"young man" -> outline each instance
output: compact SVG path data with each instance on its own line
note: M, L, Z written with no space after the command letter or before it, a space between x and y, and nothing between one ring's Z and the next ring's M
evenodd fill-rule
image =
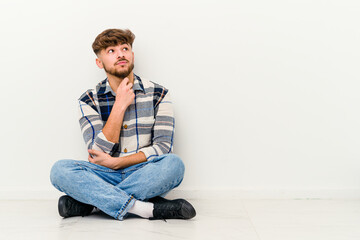
M79 99L79 120L83 136L88 148L89 155L88 161L66 160L57 161L52 168L50 177L53 185L59 190L67 195L60 197L58 204L59 213L62 217L81 216L89 215L95 207L118 220L122 220L129 213L148 219L189 219L194 217L196 213L192 205L184 199L168 200L160 197L181 183L184 173L184 165L180 158L172 153L174 129L174 119L169 90L160 85L139 77L133 73L134 63L134 53L131 48L135 37L131 30L108 29L97 36L92 46L97 57L95 62L99 68L104 68L107 78L101 82L93 89L86 91Z

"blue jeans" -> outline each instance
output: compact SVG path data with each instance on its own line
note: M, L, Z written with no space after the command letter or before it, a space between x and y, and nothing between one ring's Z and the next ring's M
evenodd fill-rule
M60 191L68 195L81 202L95 206L102 211L118 220L122 220L136 200L147 200L150 198L161 195L178 186L182 181L184 174L184 165L181 159L175 154L164 154L149 161L131 166L123 169L115 170L85 161L71 160L59 160L52 167L50 175L51 183Z

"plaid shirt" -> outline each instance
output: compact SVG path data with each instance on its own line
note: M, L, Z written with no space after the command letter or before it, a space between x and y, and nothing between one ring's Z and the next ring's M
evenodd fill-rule
M108 141L102 131L103 128L106 123L112 109L115 99L115 94L111 88L107 79L97 84L96 88L86 91L79 99L79 121L84 140L88 149L93 149L105 152L115 157L130 155L142 151L145 155L147 160L160 155L172 152L174 131L174 119L171 99L168 89L160 85L139 77L134 74L134 83L133 88L135 95L133 103L126 109L120 133L119 142L115 143Z

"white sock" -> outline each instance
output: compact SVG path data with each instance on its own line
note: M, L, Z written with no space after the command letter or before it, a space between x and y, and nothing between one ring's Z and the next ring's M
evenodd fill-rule
M136 200L133 206L132 207L128 212L139 216L143 218L148 218L153 217L153 214L154 204L150 202L145 202L137 200Z

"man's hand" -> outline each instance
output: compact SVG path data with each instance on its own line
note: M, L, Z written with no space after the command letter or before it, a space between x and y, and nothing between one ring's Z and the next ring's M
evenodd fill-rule
M116 170L119 169L119 158L115 158L106 153L100 151L89 149L88 152L89 152L89 156L88 158L89 162L100 165L106 167Z
M118 87L116 91L116 95L115 102L112 109L108 119L105 125L102 130L102 131L105 136L107 140L113 143L118 143L120 138L121 126L122 125L125 112L128 107L134 100L135 96L134 92L132 88L133 84L129 82L129 78L124 78Z
M118 87L116 91L116 102L118 102L120 106L121 106L125 109L132 103L135 97L135 96L134 92L132 88L133 84L131 83L129 83L129 79L127 78L128 77L124 78Z

